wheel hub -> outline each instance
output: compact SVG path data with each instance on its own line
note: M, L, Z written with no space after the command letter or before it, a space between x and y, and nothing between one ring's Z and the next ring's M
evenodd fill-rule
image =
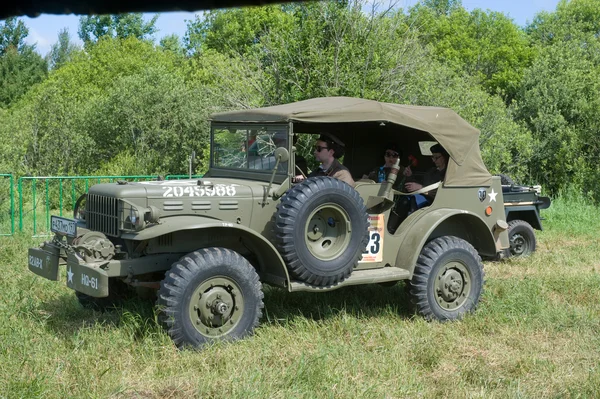
M453 310L462 306L467 299L470 287L470 276L465 265L459 262L451 262L441 267L435 280L435 294L437 303L445 310Z
M313 211L306 225L306 243L309 250L314 256L322 260L329 260L334 259L341 255L347 248L351 237L351 226L349 217L344 209L335 204L324 204Z
M192 295L192 299L190 303L189 312L192 323L199 332L205 336L216 337L227 334L239 321L243 312L243 299L239 288L234 281L224 277L214 277L200 284L196 289Z
M514 255L518 255L523 254L527 247L527 244L523 236L519 234L516 234L511 237L510 243L511 251Z

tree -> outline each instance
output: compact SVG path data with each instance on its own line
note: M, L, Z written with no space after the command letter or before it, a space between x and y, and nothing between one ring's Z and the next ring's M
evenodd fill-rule
M8 18L4 24L0 23L0 107L7 107L20 98L35 84L42 81L47 76L47 64L38 53L35 52L35 46L26 44L25 40L29 33L27 28L22 21L12 18Z
M67 27L59 32L58 38L58 42L52 45L51 49L46 58L49 65L50 69L56 69L67 62L72 58L74 52L79 50L79 46L71 42Z
M159 16L157 13L149 22L144 22L142 13L127 13L129 14L107 15L100 15L84 16L80 17L78 34L81 40L86 44L91 43L95 43L101 38L106 36L116 38L122 38L134 37L141 40L148 40L158 31L155 25Z
M160 46L165 50L170 51L181 56L185 55L185 50L180 39L176 34L172 34L164 37L160 40Z
M33 47L25 43L25 38L29 35L29 31L23 22L14 17L10 17L3 23L0 22L0 55L2 55L11 48L15 49L19 52L22 52L31 47Z
M533 53L529 46L526 34L507 17L501 13L476 9L469 13L460 5L451 1L452 5L444 8L445 12L439 12L438 1L425 2L414 7L409 12L411 24L419 29L421 42L434 48L433 54L438 60L478 79L486 90L491 94L501 93L507 104L512 100L519 85L523 70L532 63Z
M259 42L264 35L277 27L293 23L292 16L286 12L284 6L276 5L261 7L248 7L237 9L220 10L210 11L202 16L196 16L195 20L188 22L186 33L184 37L184 44L187 50L192 54L205 49L212 49L224 54L242 55Z
M526 31L534 43L548 45L558 41L569 40L578 40L587 37L595 36L596 40L600 32L600 0L561 0L558 4L555 12L542 12L536 15L533 22L527 27Z

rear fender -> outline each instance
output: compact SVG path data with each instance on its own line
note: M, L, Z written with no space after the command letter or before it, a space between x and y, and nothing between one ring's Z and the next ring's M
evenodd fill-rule
M473 245L479 254L492 257L497 254L496 241L485 222L478 216L470 212L451 209L436 209L421 215L418 220L412 222L405 232L401 233L404 237L399 247L395 265L409 271L411 276L421 251L425 244L435 238L449 235L461 238Z
M542 230L542 226L539 214L537 208L532 205L527 206L516 206L506 207L506 221L510 222L514 220L523 220L530 224L533 228L538 230Z
M276 248L263 236L244 226L233 223L204 217L176 216L161 219L159 225L151 226L137 233L129 233L121 235L124 240L145 241L172 233L186 231L201 232L203 236L214 237L231 237L231 240L219 241L217 246L228 247L228 243L237 238L241 240L246 248L255 255L258 263L255 267L262 280L280 286L288 287L290 280L285 263ZM204 246L200 241L198 248L214 246L212 242Z

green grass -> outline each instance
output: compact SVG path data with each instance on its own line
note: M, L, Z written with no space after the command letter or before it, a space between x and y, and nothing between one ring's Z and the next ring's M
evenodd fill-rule
M178 351L156 322L152 303L135 300L115 312L99 313L82 309L64 282L52 282L36 277L26 269L26 249L40 241L25 235L0 237L0 397L47 398L187 398L191 397L214 398L229 397L252 398L397 398L401 397L450 398L594 398L600 393L600 231L599 210L573 198L557 200L545 213L544 232L538 232L538 250L531 258L486 264L487 285L478 311L461 321L449 323L427 322L410 312L402 284L389 288L371 285L318 294L302 293L288 294L279 289L265 288L265 315L254 336L238 342L216 344L201 351Z

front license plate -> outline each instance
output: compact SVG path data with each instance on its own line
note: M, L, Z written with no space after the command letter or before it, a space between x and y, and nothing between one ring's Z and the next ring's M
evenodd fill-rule
M82 264L81 260L70 252L67 257L67 263L66 267L67 273L67 285L68 287L77 291L93 297L104 297L108 296L108 275L102 269Z
M51 230L52 232L71 237L76 237L77 229L77 223L75 220L61 217L52 215L51 218Z
M57 281L59 280L59 249L55 247L46 246L42 249L34 248L30 248L28 252L28 267L30 271L40 276L50 280Z

